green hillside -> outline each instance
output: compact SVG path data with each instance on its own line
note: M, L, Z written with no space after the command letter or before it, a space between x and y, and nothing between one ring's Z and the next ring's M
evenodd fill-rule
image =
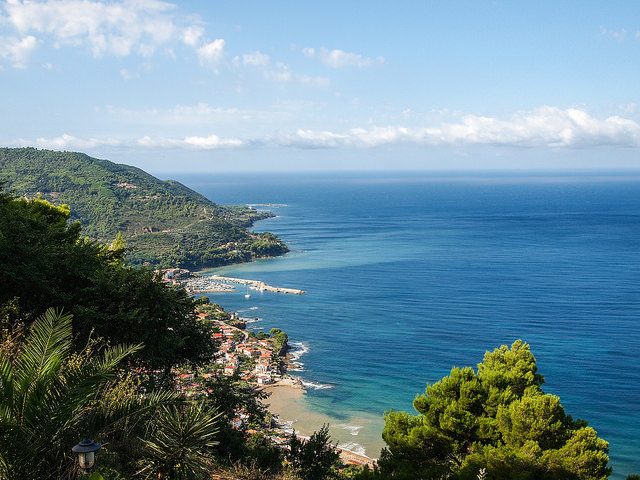
M109 244L120 232L129 251L127 261L134 266L146 262L163 267L203 268L246 261L259 257L281 255L288 249L276 236L269 233L257 234L246 231L257 220L268 218L271 214L257 211L248 207L225 207L215 204L196 192L173 180L162 181L137 168L91 157L82 153L60 152L30 148L0 148L0 181L6 182L5 188L29 199L38 195L56 205L67 204L71 209L71 219L80 221L85 235Z

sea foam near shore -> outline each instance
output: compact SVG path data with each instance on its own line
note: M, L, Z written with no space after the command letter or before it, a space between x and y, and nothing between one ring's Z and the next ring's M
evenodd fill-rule
M271 394L266 402L269 406L269 411L278 417L285 430L292 429L297 435L308 437L321 428L324 424L329 424L329 432L332 442L338 442L339 447L359 455L365 455L375 459L384 445L376 432L377 428L368 428L373 434L363 435L366 425L371 425L375 418L354 417L339 419L330 415L314 410L312 405L304 400L306 393L304 389L283 385L265 386L263 390ZM365 444L370 446L365 449Z
M291 372L293 371L298 372L304 371L304 363L301 362L300 359L305 353L308 353L309 349L308 345L302 342L289 342L289 348L288 353L290 360L291 364L288 370Z
M305 371L304 364L300 359L310 351L308 344L303 342L292 342L288 345L290 346L288 353L290 360L290 365L287 372L301 372ZM305 388L317 390L321 390L334 388L333 385L310 380L306 378L292 375L296 380L300 381Z

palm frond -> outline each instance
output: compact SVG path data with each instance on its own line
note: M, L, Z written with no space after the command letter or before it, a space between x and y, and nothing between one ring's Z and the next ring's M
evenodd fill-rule
M12 417L11 412L13 408L15 396L15 391L13 371L12 365L9 359L5 357L0 357L0 422L7 421Z
M160 474L169 478L180 479L192 479L205 478L211 466L210 457L208 450L217 444L215 438L218 432L217 425L221 415L214 410L205 408L202 404L188 404L182 407L164 407L154 420L156 428L149 440L143 440L145 456L143 473L147 474L148 478Z
M35 380L54 374L59 369L62 362L71 345L71 315L65 315L60 311L50 308L41 316L36 319L25 342L22 346L14 369L14 373L20 393L27 393L34 385Z
M35 321L13 361L6 358L0 358L0 478L25 479L54 477L67 467L69 450L81 435L89 434L98 436L113 427L120 421L130 418L144 418L145 413L154 411L177 400L177 393L141 394L137 391L124 398L113 396L112 404L104 403L101 396L117 385L119 369L123 360L143 346L138 345L107 348L99 355L86 352L80 355L71 355L71 316L50 309Z

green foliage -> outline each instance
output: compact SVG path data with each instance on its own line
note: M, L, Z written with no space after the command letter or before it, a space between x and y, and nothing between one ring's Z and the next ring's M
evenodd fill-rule
M208 327L196 319L195 302L182 290L164 284L159 276L149 269L134 269L123 264L123 251L116 246L112 248L82 238L79 223L68 224L69 210L65 207L56 207L43 200L16 199L3 194L0 198L0 264L3 274L3 287L0 291L0 306L13 301L18 309L17 317L30 321L51 306L73 313L75 347L82 348L91 333L117 344L126 343L144 343L146 348L136 353L135 358L150 368L168 371L173 365L186 362L203 363L208 360L213 350L213 344ZM6 320L3 328L12 328L12 321Z
M277 256L287 252L283 250L283 246L278 237L271 233L267 232L258 235L258 238L256 238L248 244L248 249L255 257Z
M28 148L13 149L1 148L0 153L0 176L17 194L31 198L39 196L57 205L65 203L72 206L70 219L83 222L85 234L104 243L109 243L118 235L117 247L121 247L123 242L128 246L127 262L133 265L141 265L145 262L161 267L203 268L248 261L257 257L279 255L287 252L287 247L273 233L256 234L246 231L255 221L273 216L248 207L221 207L174 180L161 181L137 168L96 159L80 153L58 152Z
M265 473L276 473L282 470L282 462L284 458L284 452L280 447L275 445L262 433L255 433L248 436L246 443L246 452L244 456L243 462L253 466Z
M548 479L571 478L583 480L600 480L608 477L608 443L597 437L596 432L582 420L574 420L566 414L558 397L544 393L541 387L545 379L537 373L536 361L527 344L517 340L511 347L503 346L485 355L483 363L479 364L477 373L471 368L453 368L449 376L432 385L427 386L425 394L415 397L414 406L419 415L391 411L385 415L384 439L388 446L381 454L380 462L381 476L403 479L433 479L438 478L475 479L482 468L486 469L487 478L498 480L517 479Z
M306 480L322 480L336 477L336 467L339 463L339 453L330 442L330 437L328 431L328 425L325 424L320 430L313 433L308 441L301 441L295 434L289 441L289 451L287 455L287 459L296 473Z
M270 330L269 336L274 340L274 351L278 353L283 356L288 348L288 335L279 328L274 328Z
M143 440L142 458L141 462L144 466L141 471L144 477L150 479L161 478L169 480L189 480L206 479L211 477L210 471L212 466L212 450L218 443L215 438L218 432L218 422L220 415L214 409L208 409L202 404L190 403L186 405L163 408L153 419L151 426L152 432L149 438Z
M233 336L233 340L236 342L240 342L244 337L243 333L240 331L236 331Z
M274 339L274 351L280 354L284 354L284 353L288 347L288 335L284 332L281 331L271 337Z
M269 334L267 334L263 331L259 331L255 334L255 338L259 340L263 340L264 339L269 338Z
M147 269L138 270L118 264L112 264L93 275L93 285L88 285L80 292L82 297L92 299L81 304L77 299L75 309L84 321L78 332L81 335L93 329L94 334L110 339L114 342L130 341L136 339L145 344L145 348L139 356L149 368L168 371L172 366L187 363L202 364L207 362L215 350L209 326L197 320L194 307L194 302L183 290L169 286L163 283L158 275Z
M203 395L202 400L207 404L216 407L221 414L220 423L219 444L215 448L218 458L228 458L235 461L240 460L249 455L245 442L244 432L233 428L231 424L238 411L245 411L255 425L269 426L267 409L263 402L269 395L265 392L240 380L237 376L229 377L222 376L218 377L211 377L203 382Z
M164 403L175 401L176 395L171 393L122 396L113 393L118 386L117 370L124 359L136 351L141 346L120 346L94 351L88 349L84 355L73 354L71 347L71 317L49 309L33 323L31 329L12 356L4 355L0 358L0 478L24 479L61 477L74 468L74 457L70 450L82 438L88 435L100 441L115 428L123 428L122 422L150 411Z
M206 314L212 316L216 320L226 322L231 319L231 314L226 311L218 304L212 304L208 298L209 297L202 296L197 300L198 304L198 311Z

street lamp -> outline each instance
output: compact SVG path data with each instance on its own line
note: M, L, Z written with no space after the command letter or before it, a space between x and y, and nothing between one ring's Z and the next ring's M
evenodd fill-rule
M94 466L95 462L95 452L101 448L99 444L88 438L84 438L84 439L71 449L72 451L78 455L79 466L83 471L87 472Z

